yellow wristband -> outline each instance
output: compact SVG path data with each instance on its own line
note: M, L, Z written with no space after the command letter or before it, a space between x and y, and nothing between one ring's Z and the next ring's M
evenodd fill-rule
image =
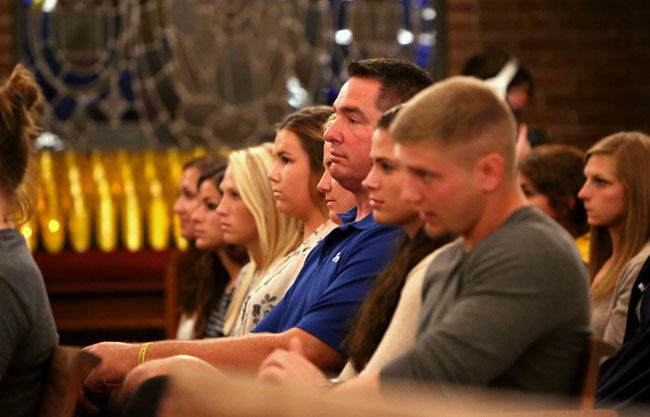
M146 342L148 343L144 343L141 347L138 356L137 364L140 365L145 361L145 358L146 352L149 346L152 342Z

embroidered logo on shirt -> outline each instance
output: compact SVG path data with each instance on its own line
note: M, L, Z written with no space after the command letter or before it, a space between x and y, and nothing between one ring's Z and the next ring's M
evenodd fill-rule
M340 258L341 251L340 253L339 251L333 259L332 257L332 261L336 263L337 263Z

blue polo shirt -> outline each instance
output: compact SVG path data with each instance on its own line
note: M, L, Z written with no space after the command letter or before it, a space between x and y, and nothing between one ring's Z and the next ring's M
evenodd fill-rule
M371 213L358 221L354 221L357 212L356 207L340 216L344 224L335 229L314 248L306 259L304 265L295 282L280 302L252 332L257 333L265 332L278 333L297 327L316 337L337 351L342 351L341 344L349 329L351 320L361 302L373 284L375 278L393 257L400 239L404 234L402 227L381 225L375 222Z

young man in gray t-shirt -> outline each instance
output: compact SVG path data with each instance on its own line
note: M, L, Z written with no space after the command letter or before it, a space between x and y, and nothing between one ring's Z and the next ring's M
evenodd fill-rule
M425 90L410 100L391 125L390 134L398 144L398 157L409 172L401 196L415 205L430 236L450 231L461 237L437 257L430 267L425 280L419 327L414 346L379 372L369 373L344 384L340 389L377 392L383 384L397 379L442 382L468 386L500 387L535 392L569 393L575 388L583 354L589 337L589 311L588 278L575 245L562 229L536 209L528 207L515 179L515 151L516 123L506 104L478 80L467 77L452 77Z

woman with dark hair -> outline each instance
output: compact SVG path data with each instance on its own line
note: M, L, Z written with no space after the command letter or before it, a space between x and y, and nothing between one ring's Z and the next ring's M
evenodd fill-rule
M188 240L188 249L179 256L174 270L177 275L180 319L177 330L177 338L183 340L187 339L218 336L214 329L205 331L209 315L222 297L224 290L233 277L237 276L242 266L248 262L248 256L243 248L229 246L218 252L212 252L210 248L196 247L195 224L192 219L192 215L202 204L199 195L199 180L214 171L219 171L222 178L225 166L221 158L212 153L202 157L191 160L185 164L178 186L178 196L174 206L174 211L178 216L182 236Z
M192 221L190 217L193 211L198 205L197 195L198 193L198 181L202 174L211 166L218 163L222 160L217 154L208 154L204 156L192 159L185 163L179 182L177 186L178 192L177 198L172 209L178 218L181 236L192 242L194 238Z
M650 255L650 136L639 132L620 132L604 138L589 149L584 170L586 181L578 195L584 202L591 231L589 272L592 280L591 290L592 300L592 325L595 336L618 347L622 342L625 333L628 307L632 287L646 258Z
M15 416L34 416L42 393L51 358L58 341L55 325L42 276L21 234L15 228L28 219L33 205L27 195L21 187L27 170L32 140L37 134L34 110L41 97L40 91L31 73L19 64L14 69L8 80L0 86L0 393L0 408L2 415Z
M223 330L224 320L238 276L242 268L249 260L246 250L242 247L226 243L224 240L217 208L222 198L222 194L219 188L227 167L225 163L218 163L207 168L198 180L198 205L193 211L190 217L192 222L194 237L194 244L197 249L212 252L214 261L213 265L214 279L212 288L208 291L197 293L197 306L201 307L198 313L197 327L204 328L202 337L220 337L224 335Z
M582 200L578 198L578 193L586 180L583 173L584 161L584 153L578 149L567 145L543 145L536 148L519 162L518 179L523 192L530 204L536 206L564 227L574 238L585 263L589 264L589 226L587 222L587 215Z

